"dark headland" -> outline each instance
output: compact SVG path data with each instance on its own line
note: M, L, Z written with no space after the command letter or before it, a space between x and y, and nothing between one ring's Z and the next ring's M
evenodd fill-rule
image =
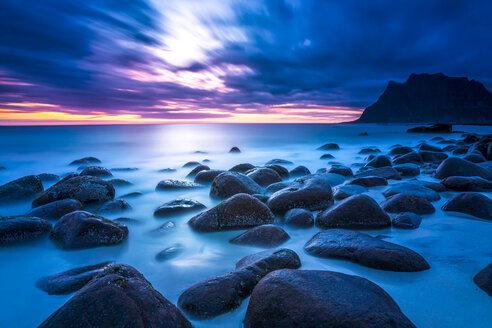
M492 93L487 90L482 83L463 77L449 77L441 73L434 74L412 74L405 83L389 82L384 92L375 103L367 107L359 119L354 122L361 123L433 123L464 124L492 124Z

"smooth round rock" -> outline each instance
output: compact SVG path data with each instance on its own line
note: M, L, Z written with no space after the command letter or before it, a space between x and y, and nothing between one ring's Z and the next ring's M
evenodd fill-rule
M367 188L388 185L388 183L386 179L382 177L374 176L365 176L367 177L362 177L354 179L347 184L352 185L356 185L361 186Z
M66 214L75 211L79 210L83 210L83 205L79 201L72 199L62 199L64 200L55 201L32 209L25 214L28 216L32 216L37 217L48 220L57 220Z
M382 202L381 206L386 212L391 213L395 213L410 212L421 215L430 214L434 213L435 209L429 201L422 197L416 195L401 193L393 196Z
M420 225L422 218L418 215L414 213L410 212L404 212L406 213L401 213L395 216L392 221L392 226L399 229L417 229Z
M159 217L167 217L175 215L180 215L180 214L192 212L204 209L207 207L200 202L190 199L177 199L172 201L165 203L154 210L154 216Z
M111 177L114 175L108 169L100 166L89 166L85 168L84 168L80 174L82 176L86 176L105 177Z
M442 211L446 211L463 213L487 220L492 220L492 200L486 196L482 194L473 192L467 192L465 193L461 193L448 200L442 207Z
M166 179L159 182L156 187L156 190L164 191L167 190L182 190L198 188L202 187L201 185L193 182L182 180L168 179Z
M0 217L0 246L15 244L32 240L45 236L52 230L52 225L46 220L30 216L13 216L9 217Z
M283 243L287 241L290 237L281 227L271 224L267 224L255 227L254 227L239 235L230 240L230 243L234 244L256 246L269 248L278 246Z
M364 193L368 191L365 187L355 184L351 185L344 185L335 187L333 191L334 193L334 199L337 200L342 200L351 196ZM361 178L364 179L366 178Z
M455 157L449 157L441 163L435 172L434 177L438 179L442 179L453 176L462 176L466 177L475 176L481 177L488 180L492 180L492 171L482 167L476 164L461 158Z
M225 172L218 175L213 181L210 190L210 195L214 197L221 198L227 198L240 193L253 194L257 194L261 193L261 186L256 183L252 178L245 175L241 173L233 172Z
M264 187L269 185L275 183L282 181L282 179L276 171L272 169L266 168L256 168L251 172L247 174L247 176L254 180L257 184Z
M492 297L492 263L491 263L474 276L473 280L477 285L479 287L483 290L490 296Z
M313 214L309 211L302 209L295 208L286 212L283 218L284 223L289 226L297 228L311 228L314 224L314 218Z
M132 210L132 208L130 204L126 201L122 199L115 199L109 201L105 203L99 208L98 213L101 213L110 214L119 212Z
M197 173L194 178L194 182L197 183L212 183L215 178L220 174L226 171L222 170L205 170Z
M12 181L0 186L0 204L17 202L33 198L45 189L39 176L33 175L22 177Z
M310 175L311 173L309 169L307 167L303 166L297 166L296 168L292 169L289 173L291 177L296 177Z
M375 157L366 164L366 166L377 168L384 167L391 167L392 165L391 161L387 156L381 155L379 155Z

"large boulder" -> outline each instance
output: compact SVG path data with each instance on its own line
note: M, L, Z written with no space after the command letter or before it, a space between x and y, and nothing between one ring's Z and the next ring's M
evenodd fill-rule
M228 230L237 230L249 228L260 225L273 223L274 219L274 215L266 205L259 200L247 194L236 194L214 207L191 218L188 223L193 230L201 232L210 232Z
M210 195L219 198L227 198L240 193L253 194L257 194L261 193L261 187L251 178L243 174L235 172L225 172L220 174L213 180L210 191Z
M386 227L390 226L390 218L380 207L377 202L368 196L359 194L347 198L338 203L334 206L318 214L316 218L316 225L323 229L339 228L360 229L373 229Z
M85 168L84 168L80 174L80 175L85 176L85 175L101 177L111 177L113 176L111 172L106 168L99 166L89 166Z
M442 124L436 124L429 126L418 126L407 130L407 133L451 133L452 131L452 125L450 124L444 124L440 123ZM437 74L433 74L436 75L443 75L439 73Z
M156 290L152 286L145 277L131 266L114 264L107 267L83 287L66 303L43 322L39 327L43 328L68 327L74 328L97 327L110 327L121 328L125 327L140 328L192 328L191 324L179 310Z
M34 175L30 175L12 181L0 186L0 204L22 201L27 199L31 199L44 190L43 185L41 180L38 176Z
M128 237L128 228L123 224L106 219L84 211L76 211L65 215L56 223L51 234L51 238L57 242L63 249L78 249L102 246L107 246L122 243Z
M408 153L395 157L392 162L396 165L404 164L409 163L418 164L422 164L423 162L422 156L418 153L413 151Z
M250 295L258 281L270 272L277 270L286 268L295 269L299 268L301 264L298 256L294 251L287 249L281 249L277 250L270 250L250 255L242 259L237 263L234 271L217 276L198 283L190 287L181 294L178 301L179 307L190 317L196 320L201 320L210 319L235 309L242 303L242 300Z
M197 183L212 183L215 178L220 174L226 171L222 170L205 170L197 173L194 178L194 182Z
M420 173L420 168L418 165L411 163L404 163L406 164L401 164L393 166L393 168L399 172L402 177L411 177L418 176Z
M154 210L154 216L159 217L169 217L175 215L192 212L204 209L207 207L200 202L190 199L177 199L172 201L165 203Z
M467 192L465 193L461 193L448 200L442 207L442 210L446 211L463 213L467 214L483 219L488 220L492 220L492 200L486 196L482 194L473 192Z
M309 210L321 210L333 205L333 193L329 181L322 176L315 176L304 180L300 179L293 185L280 190L271 195L267 203L267 204L273 212L282 214L293 208L301 208Z
M311 228L314 224L314 217L311 212L304 209L295 208L286 212L283 218L284 223L289 226L297 228Z
M282 181L282 179L278 173L274 170L269 168L257 168L255 169L246 175L254 180L257 184L264 187L269 185L275 183Z
M297 166L296 168L292 169L289 173L290 176L293 177L297 177L309 175L311 174L310 170L307 167L303 166Z
M411 322L401 311L397 304L385 291L375 284L364 278L331 271L299 270L282 269L270 273L257 284L252 293L244 321L244 328L281 328L296 327L313 328L324 327L391 328L416 328Z
M389 186L383 193L384 197L390 197L397 194L410 194L422 197L431 202L439 200L441 198L439 194L435 191L431 189L426 187L420 183L411 181L407 181L395 184Z
M52 225L48 221L36 217L26 216L12 216L10 217L0 217L0 246L14 244L36 239L47 235L52 229Z
M333 258L344 259L358 263L362 265L382 270L404 272L412 272L425 270L431 268L425 259L415 252L405 247L376 238L364 233L341 229L330 229L325 231L317 233L314 237L305 244L304 248L306 252L314 256L326 258Z
M64 199L52 202L32 209L25 214L28 216L32 216L37 217L48 220L57 220L66 214L75 211L79 210L83 210L83 206L78 200L70 199Z
M267 224L255 227L254 227L239 235L230 240L230 243L234 244L243 245L257 246L262 247L275 247L287 241L290 237L281 227L271 224Z
M32 201L32 207L36 207L55 201L65 199L74 199L84 203L103 202L114 199L115 194L115 190L113 186L110 182L101 179L97 177L89 176L85 176L69 175L54 185L47 189Z
M477 285L479 287L492 297L492 263L491 263L474 276L473 280Z
M435 209L431 203L426 199L422 197L412 194L403 193L399 193L392 196L381 203L381 207L388 213L397 213L410 212L421 215L430 214L434 213Z
M368 167L380 168L383 167L391 167L392 165L391 160L386 156L382 155L378 155L368 162L365 166Z
M334 193L334 199L337 200L342 200L351 196L364 193L368 191L365 187L364 187L360 185L355 184L351 185L344 185L335 187L333 191ZM363 179L367 179L365 178L360 178Z
M456 157L449 157L442 162L436 170L434 176L435 178L442 179L452 176L467 176L465 177L476 176L481 177L488 180L492 180L492 171L464 159Z
M458 191L468 191L483 192L487 192L492 191L492 181L487 180L480 177L467 177L453 176L451 177L447 177L440 182L448 189Z

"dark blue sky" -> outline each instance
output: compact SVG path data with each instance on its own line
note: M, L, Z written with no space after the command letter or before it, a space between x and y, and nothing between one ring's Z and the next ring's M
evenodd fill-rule
M466 76L483 82L488 89L492 89L492 1L445 1L441 0L413 1L315 1L281 1L95 0L78 1L58 0L1 0L0 8L0 119L8 123L29 121L31 115L34 120L89 120L87 115L120 116L121 120L160 121L174 120L233 121L342 121L355 118L360 110L376 100L389 80L404 81L411 73L442 72L451 76ZM39 112L63 113L59 116L39 116Z

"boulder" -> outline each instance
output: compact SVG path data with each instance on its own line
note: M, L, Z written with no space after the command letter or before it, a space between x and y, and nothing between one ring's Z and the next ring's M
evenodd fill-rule
M433 206L429 201L422 197L416 195L403 193L399 193L392 196L386 200L381 203L381 207L388 213L393 213L412 212L420 215L431 214L435 212L435 208Z
M99 208L98 213L104 213L108 214L125 211L132 210L132 208L130 204L124 200L122 199L115 199L109 201L105 203Z
M106 168L99 166L89 166L85 168L84 168L80 174L82 176L86 176L105 177L111 177L113 176L111 172Z
M268 186L265 190L265 194L270 195L276 192L285 188L293 186L297 184L295 181L283 181L281 182L275 183Z
M220 174L226 171L222 170L205 170L197 173L194 178L194 182L197 183L203 183L207 184L208 183L212 183L215 178Z
M361 186L367 188L379 186L388 185L388 183L386 179L382 177L374 176L365 176L367 177L362 177L354 179L347 184L352 185L356 185Z
M267 165L266 167L275 171L276 171L281 178L289 178L290 176L289 171L284 167L280 165L277 164Z
M473 163L481 163L486 161L486 159L481 153L477 152L473 152L465 156L464 159L469 161Z
M354 184L352 185L344 185L335 187L333 191L334 193L334 199L337 200L341 200L349 197L355 195L364 193L368 191L367 189L360 185ZM365 179L367 178L363 178L361 179Z
M132 192L125 194L119 197L122 198L137 198L142 196L143 194L144 193L140 192L136 191L138 192Z
M433 124L435 125L427 126L420 126L412 128L407 130L407 133L451 133L452 131L452 125L450 124Z
M252 194L256 194L261 193L261 187L251 178L243 174L235 172L225 172L220 174L213 180L210 191L210 195L214 197L221 198L227 198L240 193Z
M474 276L473 280L477 285L480 288L485 291L488 295L492 297L492 263L491 263Z
M425 143L421 143L418 148L420 152L421 151L425 151L438 152L442 152L442 149L436 146L431 145L424 142Z
M403 314L397 304L385 291L375 284L364 278L331 271L303 270L295 270L283 269L270 273L257 284L251 296L244 321L244 328L266 328L295 327L314 328L323 327L408 328L415 328L411 321Z
M38 217L24 216L11 216L9 217L0 217L0 246L15 244L32 240L45 236L52 230L52 225L47 221Z
M359 178L372 176L376 176L381 177L387 179L401 180L401 177L398 171L391 167L379 167L381 168L369 169L356 173L356 177Z
M103 202L114 199L115 194L115 190L113 186L110 182L101 179L97 177L89 176L85 176L69 175L41 193L40 195L33 200L32 205L34 208L54 201L65 199L74 199L79 201L84 204L98 202Z
M126 180L118 178L113 178L115 179L110 179L109 181L113 186L120 187L125 187L133 185L132 183Z
M114 264L109 266L91 280L61 307L43 322L39 327L43 328L60 327L110 327L121 328L125 327L142 328L146 327L151 328L163 327L174 328L192 328L191 324L179 310L156 290L151 285L142 274L132 267L127 265Z
M363 148L357 153L360 154L375 154L380 152L382 151L378 148L374 147L365 147L367 148Z
M461 193L448 200L442 207L442 210L445 211L456 212L468 214L482 219L488 220L492 220L492 200L486 196L482 194L474 192L468 192L466 193Z
M291 177L296 177L310 175L311 173L309 169L307 167L303 166L297 166L296 168L292 169L289 173Z
M327 153L328 154L324 154L320 156L320 159L332 159L336 158L332 155Z
M178 243L172 246L166 248L156 254L155 259L160 262L170 260L178 256L185 250L184 246Z
M287 241L290 237L281 227L271 224L266 224L260 226L254 227L239 235L230 240L230 243L235 244L242 245L246 245L271 248L271 247L275 247Z
M309 241L305 244L304 248L306 252L314 256L326 258L335 258L348 260L362 265L381 270L403 272L413 272L426 270L431 268L425 259L415 252L405 247L376 238L364 233L341 229L330 229L318 233Z
M276 171L268 168L257 168L247 174L247 176L254 180L257 184L264 187L269 185L275 183L282 181L282 179Z
M353 176L353 170L348 167L340 165L332 165L328 172L341 175L345 177L349 177Z
M204 171L210 170L210 167L206 165L202 165L200 164L192 169L192 171L190 171L186 177L189 178L194 178L199 172Z
M235 147L232 147L229 151L229 153L240 153L241 151L239 148L234 146Z
M64 249L78 249L102 246L115 245L123 242L128 237L128 228L124 225L84 211L77 211L67 214L58 220L51 233L51 238L59 244Z
M229 171L234 172L244 173L255 168L255 166L249 163L244 163L236 165L230 169L229 170Z
M395 157L392 161L395 165L410 163L417 164L422 164L423 162L422 156L418 153L414 151L407 153L406 154Z
M85 157L73 161L69 164L71 165L75 165L92 164L100 164L101 162L100 160L94 157Z
M195 167L201 165L199 162L194 161L190 161L186 163L181 167L186 168L190 168Z
M381 155L377 155L379 156L376 156L368 162L365 166L368 167L380 168L383 167L391 167L392 165L391 161L387 156Z
M0 204L16 202L34 198L37 195L44 190L43 185L41 180L38 176L34 175L29 175L9 182L0 186Z
M193 182L183 180L167 179L166 179L159 182L156 187L156 190L162 190L160 191L169 190L181 190L198 188L202 187L201 185Z
M422 197L431 202L439 200L441 198L439 194L435 191L431 189L426 187L420 183L411 181L406 181L400 183L394 184L389 186L382 194L386 197L390 197L397 194L409 194L418 196Z
M311 228L314 224L314 218L313 214L309 211L303 209L295 208L286 212L283 218L284 223L289 226L297 228Z
M377 202L367 195L353 195L341 201L334 206L318 214L316 218L316 226L317 226L323 229L340 228L357 229L373 229L382 228L390 226L390 218L380 207Z
M436 163L438 164L445 160L448 156L447 154L442 152L424 151L420 151L419 153L424 163Z
M317 150L339 150L340 148L338 144L334 143L327 143L317 148Z
M487 180L480 177L467 177L454 176L450 177L447 177L440 182L448 189L458 191L467 191L484 192L488 192L492 191L492 181Z
M422 218L418 215L414 213L410 212L404 212L406 213L401 213L396 215L392 220L392 226L396 228L403 229L415 229L419 227L422 220Z
M60 176L59 176L55 174L46 173L43 173L38 175L42 182L55 182L60 180Z
M64 200L55 201L32 209L26 213L26 216L32 216L41 218L47 220L56 220L60 219L64 215L74 211L83 210L83 206L78 200L70 199L62 199Z
M206 208L206 206L199 202L191 199L178 199L165 203L154 210L154 216L166 218L174 215L178 215L182 214L196 211L201 210Z
M269 161L265 164L265 165L280 164L291 165L294 163L288 160L282 159L273 159Z
M438 179L443 179L452 176L467 176L465 177L476 176L481 177L488 180L492 180L492 171L478 165L467 160L456 157L449 157L443 161L435 171L434 177Z
M396 146L390 150L388 154L392 156L400 155L404 155L413 152L413 149L409 147L405 146Z
M188 223L193 230L201 232L208 232L228 230L237 230L249 228L260 225L273 223L274 216L268 207L263 203L257 199L247 194L240 193L231 197L214 207L191 218Z
M418 165L411 163L404 163L406 164L401 164L393 166L393 168L399 172L402 177L414 177L420 175L420 168Z

